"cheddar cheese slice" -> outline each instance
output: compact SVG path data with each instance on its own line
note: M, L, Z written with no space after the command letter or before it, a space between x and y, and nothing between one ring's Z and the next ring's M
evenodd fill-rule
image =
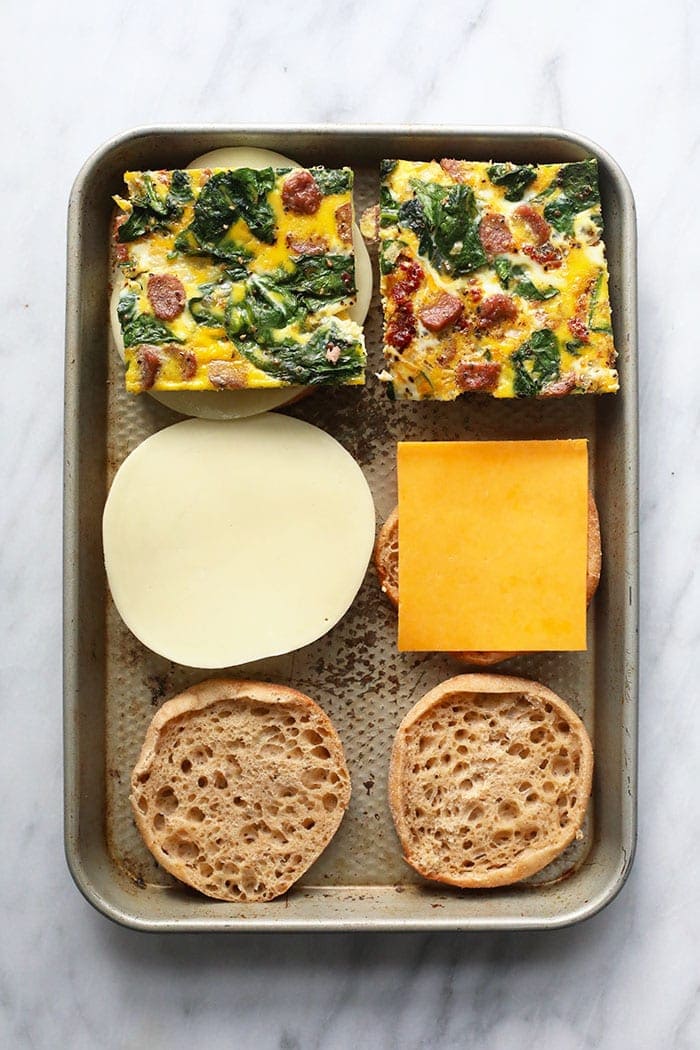
M398 444L400 547L399 570L399 649L403 651L506 651L581 650L586 649L586 587L588 452L586 440L547 441L405 442Z

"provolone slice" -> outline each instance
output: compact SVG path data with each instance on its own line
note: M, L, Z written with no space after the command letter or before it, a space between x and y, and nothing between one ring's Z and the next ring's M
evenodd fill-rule
M316 640L332 628L352 604L364 577L373 545L375 520L373 501L362 471L346 450L327 433L305 422L279 415L269 414L237 422L184 421L154 434L134 450L116 473L104 510L103 533L106 570L115 605L127 626L148 648L178 663L201 668L222 668L289 652Z
M232 146L215 149L197 157L187 165L188 169L217 168L235 168L248 167L258 171L266 167L283 168L296 168L301 165L280 153L256 147L240 146Z

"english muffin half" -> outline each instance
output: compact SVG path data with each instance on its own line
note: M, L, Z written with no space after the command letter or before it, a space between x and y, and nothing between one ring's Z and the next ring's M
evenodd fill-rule
M268 901L287 891L321 854L336 832L350 800L351 786L341 742L328 716L310 697L285 686L249 681L213 680L196 685L165 703L152 720L132 776L130 799L137 827L155 859L176 878L213 898L236 902Z
M567 847L581 829L591 789L594 752L581 718L557 695L540 683L508 676L469 674L448 679L427 693L405 716L396 734L391 758L389 792L392 815L406 862L427 879L467 888L488 888L512 884L541 870Z

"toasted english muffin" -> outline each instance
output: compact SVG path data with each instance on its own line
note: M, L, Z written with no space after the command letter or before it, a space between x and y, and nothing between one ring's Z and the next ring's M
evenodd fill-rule
M212 680L196 685L165 703L152 720L132 776L130 799L137 827L154 858L175 877L212 898L238 902L267 901L284 893L313 863L333 838L350 800L351 786L341 742L327 714L309 697L285 686L250 681Z
M374 551L374 561L381 588L394 606L398 608L399 596L399 573L398 569L399 547L399 522L397 505L387 518L378 535ZM593 495L589 491L588 498L588 531L586 597L587 604L590 604L599 584L602 560L601 539L598 512ZM461 662L481 666L493 665L519 655L517 652L485 652L453 652L449 654Z
M582 721L561 698L540 683L500 675L466 674L445 681L426 694L405 716L396 734L391 758L389 793L392 815L406 862L425 878L465 888L488 888L512 884L541 870L566 848L580 830L591 791L593 760L591 743Z

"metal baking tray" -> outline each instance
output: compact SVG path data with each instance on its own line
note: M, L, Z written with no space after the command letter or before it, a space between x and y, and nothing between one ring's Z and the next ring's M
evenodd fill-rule
M69 204L65 411L65 839L68 864L79 889L96 908L119 923L144 930L168 930L511 929L561 927L596 913L617 894L631 867L636 835L636 765L638 565L637 528L636 229L633 197L625 177L613 159L594 143L566 131L532 128L329 126L268 127L142 127L109 141L89 159L76 179ZM174 881L155 864L136 833L127 802L129 775L150 718L162 700L209 674L178 667L146 650L122 625L110 599L103 566L100 517L111 477L126 454L150 433L181 418L147 396L127 397L122 388L122 368L112 347L108 321L110 195L120 190L125 170L178 167L212 148L236 144L271 148L307 164L350 165L355 169L357 211L378 199L378 161L384 157L485 159L546 162L598 157L621 388L617 396L567 398L551 402L505 402L478 398L449 404L389 402L372 373L381 365L381 312L376 288L366 330L370 359L367 388L321 392L288 410L331 431L359 461L372 487L380 524L395 504L395 442L401 438L459 438L588 437L603 540L603 577L589 615L589 647L586 653L527 655L494 669L540 680L565 697L585 719L595 746L594 790L582 840L536 878L509 888L479 892L454 890L425 882L403 862L388 812L386 784L391 742L403 714L434 684L464 669L448 656L397 653L395 614L380 593L372 567L351 611L331 633L301 652L227 672L289 683L316 698L332 717L344 743L353 782L353 797L342 826L328 849L285 898L246 906L208 900Z

